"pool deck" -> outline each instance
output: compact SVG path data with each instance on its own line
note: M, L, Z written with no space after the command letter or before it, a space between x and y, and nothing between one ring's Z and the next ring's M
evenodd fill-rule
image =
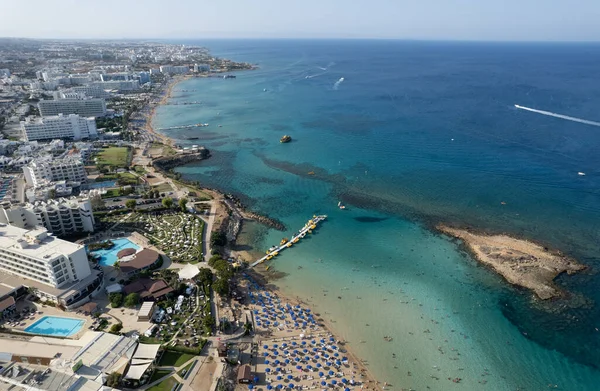
M76 312L65 312L57 308L40 303L35 303L19 301L17 305L17 310L20 312L25 306L31 308L35 306L37 311L35 315L31 315L26 318L21 320L18 326L10 326L9 324L5 324L5 326L12 330L20 332L26 332L24 330L46 316L52 316L78 319L85 321L81 329L76 333L67 337L59 337L62 338L77 339L86 332L93 321L90 316L85 316ZM31 334L32 336L38 334Z

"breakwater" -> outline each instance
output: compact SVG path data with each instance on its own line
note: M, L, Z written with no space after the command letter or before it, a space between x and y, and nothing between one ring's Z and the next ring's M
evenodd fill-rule
M201 147L198 152L186 154L180 154L168 157L164 157L156 159L152 162L154 167L167 172L171 170L176 167L206 159L210 156L210 152L207 148Z

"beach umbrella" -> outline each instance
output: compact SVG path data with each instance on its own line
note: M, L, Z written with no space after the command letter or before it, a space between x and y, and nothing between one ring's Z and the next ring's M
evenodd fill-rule
M322 386L326 386L327 383L324 381L322 381L321 384Z
M278 360L276 360L274 361L275 365L279 365L280 363L280 361Z
M287 386L292 389L295 387L294 384L291 383Z
M267 387L267 390L271 390L273 387L271 385L267 385L266 389Z
M278 344L274 344L273 347L274 348L278 348Z
M289 354L289 351L288 350L284 350L283 353L287 355Z
M342 383L346 384L348 381L346 378L343 378L341 379Z
M268 349L268 345L264 345L263 347L264 349Z
M289 345L287 343L283 343L282 346L282 347L286 347Z
M334 371L330 370L329 373L330 376L334 375Z
M308 353L308 349L303 349L303 353Z
M317 363L316 366L317 368L321 368L319 367L323 366L319 363Z
M306 365L307 369L312 369L312 365L307 365L307 367Z
M292 343L292 346L296 346L297 344L294 340Z
M337 381L335 380L333 380L330 382L334 385L338 384L337 383Z
M334 357L338 357L340 355L338 353L334 353Z
M280 384L276 386L276 388L281 389L284 387Z
M293 376L292 375L288 375L287 378L289 380L293 379Z
M282 380L282 376L277 376L276 379L278 380Z
M341 365L341 361L337 360L336 359L336 363L335 361L336 365L340 366L338 365Z
M306 341L302 341L301 343L302 345L306 345Z
M326 366L331 366L332 363L328 361L326 362Z
M345 388L344 391L350 391L350 389L349 388Z
M249 388L250 390L254 388L255 387L251 384L249 384L248 386L248 390Z
M302 368L302 366L298 365L297 364L296 369L301 370Z
M264 363L268 365L270 362L269 360L265 360Z
M265 368L265 372L268 373L270 372L270 368Z
M254 383L257 383L259 381L259 377L257 376L255 376L254 379Z
M319 377L323 377L324 375L324 373L322 372L320 372L318 373Z
M269 353L268 352L264 352L263 355L265 357L269 357Z
M290 362L289 358L288 360L287 358L285 361L285 364L289 364Z
M329 340L333 342L334 341L336 340L332 337L330 337Z
M274 356L278 356L280 354L276 351L274 351L273 354Z

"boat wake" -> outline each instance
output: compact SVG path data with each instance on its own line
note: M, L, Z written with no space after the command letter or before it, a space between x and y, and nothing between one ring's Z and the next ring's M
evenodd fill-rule
M337 90L338 89L340 84L344 81L344 77L341 77L339 80L334 83L333 88L335 90Z
M600 122L591 121L587 120L555 113L535 109L522 106L515 104L515 108L532 112L544 115L562 119L571 121L585 124L595 126L600 126Z

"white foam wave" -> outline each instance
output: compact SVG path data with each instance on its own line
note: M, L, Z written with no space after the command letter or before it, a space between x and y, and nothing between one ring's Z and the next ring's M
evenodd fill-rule
M536 113L543 115L549 116L566 120L585 124L595 126L600 126L600 122L597 122L569 116L564 115L556 113L540 110L535 109L522 106L515 104L514 106L518 109L524 110Z

